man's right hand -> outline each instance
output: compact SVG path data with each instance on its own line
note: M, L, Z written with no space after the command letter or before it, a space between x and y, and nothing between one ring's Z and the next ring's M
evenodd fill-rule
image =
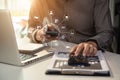
M48 34L46 34L46 28L47 28L52 31L56 30L55 25L56 24L51 24L53 23L49 24L46 25L42 28L37 31L35 37L38 42L43 42L45 38L46 43L47 42L53 40L59 39L58 38L58 36L52 36Z

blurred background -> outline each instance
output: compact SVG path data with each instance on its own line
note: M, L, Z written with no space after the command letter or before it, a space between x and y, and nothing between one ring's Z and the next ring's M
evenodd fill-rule
M29 13L30 5L32 0L0 0L0 8L3 9L9 9L11 11L11 15L14 16L27 16Z
M28 23L28 19L30 7L32 0L0 0L0 9L9 9L11 13L12 18L14 27L16 34L16 36L22 38L26 37L27 33ZM113 51L119 53L120 55L120 0L110 0L110 8L111 16L113 27L115 31L115 35L113 43Z
M9 9L11 14L14 27L16 33L16 37L19 38L23 38L27 36L28 21L28 19L30 7L32 0L0 0L0 9Z

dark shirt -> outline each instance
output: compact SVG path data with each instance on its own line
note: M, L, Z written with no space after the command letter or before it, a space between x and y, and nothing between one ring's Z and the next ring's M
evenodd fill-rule
M69 18L68 21L64 21L60 26L64 25L68 27L67 28L66 31L70 32L72 30L74 32L74 36L69 34L67 34L66 40L71 42L78 43L86 41L93 41L97 42L98 45L100 49L103 48L103 49L108 48L111 46L113 34L113 30L111 22L110 12L109 7L109 0L32 0L34 1L31 7L29 19L29 27L36 28L36 26L40 24L42 25L43 18L46 17L50 18L49 14L48 16L49 11L53 11L54 15L53 16L54 20L55 18L59 20L60 23L63 19L66 14ZM35 15L36 16L40 18L37 20L34 19Z

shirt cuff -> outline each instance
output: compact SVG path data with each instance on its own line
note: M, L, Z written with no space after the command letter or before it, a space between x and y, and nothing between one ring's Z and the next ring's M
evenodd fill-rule
M30 38L32 42L37 43L39 43L39 41L37 41L35 37L37 32L39 29L34 29L33 31L29 33L29 38Z

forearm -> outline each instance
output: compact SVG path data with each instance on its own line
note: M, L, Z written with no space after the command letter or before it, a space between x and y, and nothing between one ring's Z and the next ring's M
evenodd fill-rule
M99 49L108 49L106 48L111 47L112 41L112 40L114 33L113 28L111 23L111 19L109 7L109 0L96 0L95 4L94 13L94 26L96 31L96 35L88 40L95 40L97 42Z

